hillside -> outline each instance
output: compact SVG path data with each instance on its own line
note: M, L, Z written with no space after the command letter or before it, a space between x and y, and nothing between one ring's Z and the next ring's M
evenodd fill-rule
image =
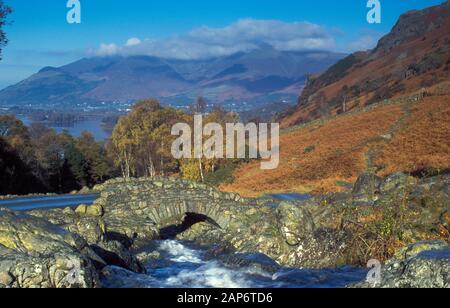
M190 103L200 94L212 102L235 104L238 112L245 101L248 110L268 103L285 100L295 103L297 94L303 89L307 74L322 72L342 58L343 54L316 51L306 52L281 52L265 45L260 48L247 53L240 53L229 56L205 60L175 60L144 56L132 56L126 57L118 56L86 58L59 68L47 67L24 81L0 91L0 105L17 106L25 105L56 108L72 107L81 104L92 104L120 102L125 103L149 97L157 98L166 103L182 106Z
M282 127L288 127L323 117L343 113L359 107L363 107L387 99L398 97L437 84L450 78L450 1L443 4L420 11L412 11L402 15L390 33L381 39L375 49L367 52L357 52L345 58L327 70L324 74L317 76L311 76L305 89L299 99L298 105L287 112L281 120Z
M284 130L280 139L281 160L279 168L271 171L260 170L258 161L243 165L235 171L233 184L223 185L222 189L252 196L272 192L343 191L362 173L368 171L384 176L397 172L404 172L419 176L448 172L450 167L450 1L441 5L418 11L412 11L402 15L392 31L380 40L376 48L372 51L355 53L342 60L322 74L310 77L297 106L281 115L281 123Z
M284 131L280 139L281 159L279 168L271 171L260 170L260 162L253 162L242 166L234 174L235 179L232 184L221 186L224 191L236 191L246 196L255 196L265 193L287 192L338 191L345 189L345 183L353 183L360 174L369 169L375 171L380 175L386 175L396 172L407 172L418 176L427 175L450 170L450 83L446 82L422 92L415 93L356 111L327 119L320 120Z

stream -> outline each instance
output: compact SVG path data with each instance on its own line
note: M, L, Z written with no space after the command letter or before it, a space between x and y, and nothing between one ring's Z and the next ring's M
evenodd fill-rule
M157 260L147 263L147 274L136 274L116 267L102 281L105 287L110 288L343 288L350 284L359 282L365 279L367 271L363 269L348 267L337 269L318 270L300 269L294 269L278 267L274 261L263 255L257 254L241 254L240 257L252 261L251 265L242 267L216 258L210 258L206 248L199 247L192 243L170 240L158 242L156 249L160 256ZM275 270L267 270L262 268L272 268Z

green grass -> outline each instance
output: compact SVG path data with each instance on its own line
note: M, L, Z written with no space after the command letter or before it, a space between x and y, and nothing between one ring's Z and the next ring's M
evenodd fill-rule
M217 187L218 186L222 184L229 184L233 182L234 178L233 173L238 166L237 164L232 163L228 163L216 171L212 173L207 174L205 177L205 183L209 185Z

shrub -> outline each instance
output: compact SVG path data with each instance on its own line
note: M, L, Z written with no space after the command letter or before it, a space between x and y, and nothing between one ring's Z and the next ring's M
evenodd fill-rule
M214 172L208 173L205 177L205 183L210 185L213 186L218 186L222 184L229 184L233 182L234 178L233 173L237 167L237 165L232 163L230 163L221 167L221 168Z
M181 168L182 178L186 180L197 181L201 181L201 175L199 167L197 161L189 161L181 166Z
M316 148L315 145L311 145L307 147L306 147L304 151L304 154L308 154L314 152Z

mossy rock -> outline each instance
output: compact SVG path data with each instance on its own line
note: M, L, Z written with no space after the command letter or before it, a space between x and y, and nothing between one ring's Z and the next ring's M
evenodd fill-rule
M90 206L83 204L76 208L75 213L80 214L78 215L83 215L95 217L102 217L104 214L104 210L102 206L98 204L94 204Z
M394 257L396 260L401 261L409 259L414 257L425 251L440 250L445 248L448 247L448 243L444 242L446 241L442 241L436 240L438 241L424 241L413 244L403 248L396 252L395 256Z

